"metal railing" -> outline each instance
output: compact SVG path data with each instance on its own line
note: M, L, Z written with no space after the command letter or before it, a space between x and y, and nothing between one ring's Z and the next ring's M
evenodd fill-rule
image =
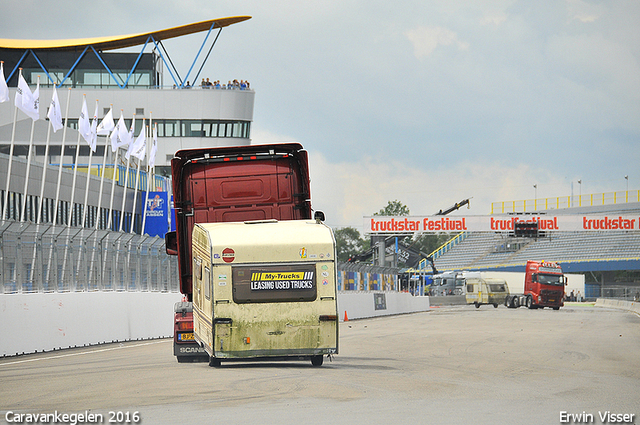
M514 213L540 211L580 207L608 205L635 202L640 202L640 190L635 191L623 191L580 195L551 198L547 198L523 200L495 202L491 204L491 214Z
M166 255L164 239L135 234L93 229L10 221L0 222L0 293L76 292L93 291L133 291L178 292L178 278L177 257Z

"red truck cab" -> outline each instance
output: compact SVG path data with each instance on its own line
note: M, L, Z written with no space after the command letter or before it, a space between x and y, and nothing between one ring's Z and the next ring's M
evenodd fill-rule
M532 308L537 308L552 307L555 311L564 305L566 279L559 264L553 262L528 260L526 267L524 291L527 307Z
M178 255L178 266L181 291L184 295L186 303L177 303L175 307L174 334L174 353L180 362L203 357L205 353L196 342L187 339L194 336L191 306L192 298L192 234L195 223L230 222L239 222L270 219L285 220L312 219L310 185L307 153L299 143L191 149L177 151L171 162L173 199L176 216L176 231L167 233L165 240L167 254ZM190 330L188 322L191 317Z

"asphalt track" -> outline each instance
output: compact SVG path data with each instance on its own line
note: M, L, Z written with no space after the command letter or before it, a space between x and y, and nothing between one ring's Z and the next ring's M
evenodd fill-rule
M599 412L634 415L629 423L640 423L640 317L628 312L582 305L569 305L559 311L516 309L465 306L436 308L424 313L345 322L340 325L340 353L318 369L307 362L223 363L221 368L210 368L206 363L178 364L172 355L170 340L138 341L0 359L0 423L13 423L15 413L103 413L103 423L109 423L109 412L121 412L122 424L136 412L143 424L560 424L571 414L593 415L589 423L602 424Z

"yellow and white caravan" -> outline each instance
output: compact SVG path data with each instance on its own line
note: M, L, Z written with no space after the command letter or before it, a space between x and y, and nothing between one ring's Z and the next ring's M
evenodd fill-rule
M260 359L280 360L289 359L310 359L314 366L322 365L324 355L336 354L338 350L338 327L335 240L331 229L318 220L290 220L284 221L268 220L263 221L224 223L203 223L194 225L192 242L193 256L193 310L195 339L209 353L211 366L219 366L221 360Z
M483 304L492 304L495 308L504 303L506 298L509 294L509 289L506 280L502 279L486 277L480 272L465 272L466 294L466 300L467 304L474 304L477 309Z

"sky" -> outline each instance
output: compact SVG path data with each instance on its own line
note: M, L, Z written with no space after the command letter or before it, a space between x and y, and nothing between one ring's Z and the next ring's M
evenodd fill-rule
M134 34L223 17L247 15L252 19L224 28L201 76L216 80L246 79L256 92L251 143L299 142L309 151L313 208L324 211L332 227L353 226L362 231L364 216L372 215L394 199L408 206L412 215L429 215L471 197L470 207L457 214L488 215L492 202L561 197L640 189L640 1L587 1L577 0L531 1L407 0L388 1L330 0L317 2L246 0L223 1L185 0L178 2L162 0L81 2L69 1L1 0L0 38L33 39L62 39ZM201 33L164 43L180 73L185 75L205 35Z

